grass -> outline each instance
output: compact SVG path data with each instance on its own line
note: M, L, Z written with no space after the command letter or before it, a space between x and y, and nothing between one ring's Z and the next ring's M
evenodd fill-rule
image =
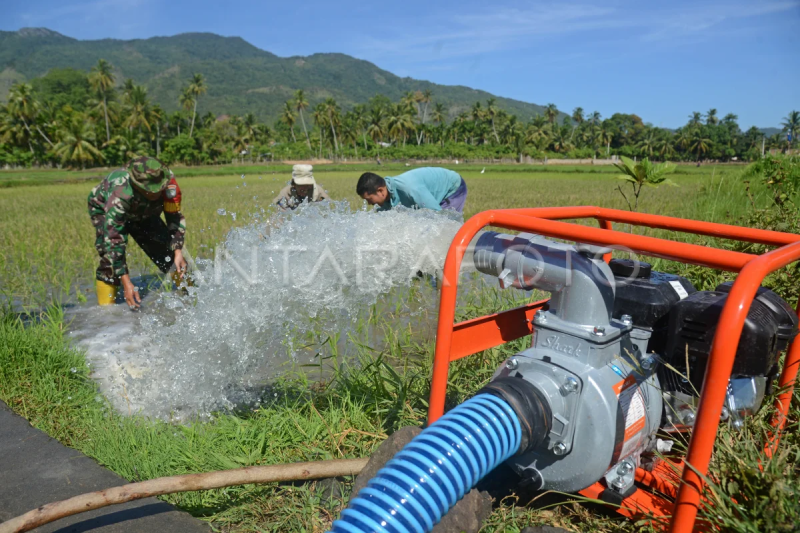
M277 395L254 411L218 415L214 419L181 426L115 413L97 392L81 353L71 348L63 337L63 319L57 306L28 326L8 313L0 321L0 398L38 427L133 482L156 477L245 466L368 455L390 432L402 426L424 422L433 343L417 343L385 322L388 335L393 336L386 349L376 352L360 339L351 339L361 349L357 365L336 365L338 370L329 382L313 385L298 377L284 379ZM798 510L800 442L794 422L786 431L779 454L769 460L763 455L767 408L740 433L723 427L709 478L711 486L707 496L715 505L700 514L725 525L724 531L792 531ZM342 497L327 498L320 484L267 484L170 495L163 498L224 531L325 531L346 503L350 480L343 483ZM521 531L525 526L547 524L585 532L650 531L648 524L627 521L579 498L550 494L529 505L529 497L511 495L498 502L482 531L493 532ZM503 359L525 347L525 338L453 363L448 404L455 405L480 387ZM491 291L471 297L460 309L461 319L512 304L513 293ZM789 417L798 419L797 394Z
M228 414L182 426L115 413L98 393L83 356L65 341L63 314L57 305L27 325L7 311L0 321L0 398L33 424L68 445L80 450L129 480L252 465L368 455L391 432L402 426L424 422L433 348L432 340L421 340L389 320L370 319L384 332L380 347L359 336L349 339L357 358L351 365L332 357L323 362L335 370L325 383L309 383L301 374L284 376L276 395L253 411ZM33 187L0 188L0 287L17 305L40 309L53 299L73 297L94 277L93 235L84 206L89 184L52 183ZM713 510L705 509L702 514L732 531L791 531L800 512L797 504L800 444L794 424L787 431L779 455L768 461L761 452L767 434L764 412L740 434L723 429L711 473ZM223 531L325 531L344 503L342 498L326 498L318 483L245 486L164 497ZM535 170L510 167L460 168L470 188L466 216L485 209L584 204L623 208L612 171L585 172L580 169ZM248 172L244 181L237 170L228 169L226 175L180 178L189 228L188 249L198 257L209 253L231 227L248 223L255 206L265 206L289 175ZM749 205L736 180L736 169L688 168L674 179L681 187L646 191L641 210L718 221L737 221ZM639 531L648 528L568 497L551 495L530 505L518 495L499 501L483 532L518 531L529 525L551 524L582 531ZM452 364L448 403L453 406L486 383L502 360L526 346L525 338ZM522 303L518 293L488 289L468 295L459 305L459 321ZM359 169L319 168L318 179L336 199L347 199L358 206L353 188ZM152 269L139 250L132 245L131 265L142 274ZM216 215L219 207L240 214L236 217ZM798 419L797 393L790 418ZM709 276L706 283L713 284L719 276ZM344 484L344 501L350 485Z

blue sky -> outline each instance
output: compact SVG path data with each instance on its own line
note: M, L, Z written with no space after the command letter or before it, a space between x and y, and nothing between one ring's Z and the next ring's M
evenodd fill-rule
M398 75L479 88L499 95L539 104L554 103L568 113L577 106L609 116L615 112L635 113L656 126L675 127L684 124L690 112L717 108L720 116L732 111L739 116L741 126L776 127L790 110L800 108L800 0L654 1L480 1L314 1L310 2L167 0L0 0L0 30L14 30L24 27L46 27L79 39L117 38L128 39L200 31L240 37L279 56L305 55L317 52L342 52L370 61Z

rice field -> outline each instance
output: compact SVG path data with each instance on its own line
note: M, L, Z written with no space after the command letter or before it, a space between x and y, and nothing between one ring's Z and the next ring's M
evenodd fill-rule
M93 246L94 232L87 214L86 197L99 178L86 179L86 173L73 174L61 171L40 171L31 173L37 186L0 187L0 297L22 310L41 307L52 301L79 303L91 296L97 257ZM212 258L214 248L231 228L266 220L273 211L271 200L290 178L290 166L175 169L183 194L183 209L187 222L186 250L195 258ZM626 203L616 188L622 184L612 167L580 167L554 168L514 166L479 167L459 165L450 167L461 173L468 185L469 194L465 210L465 218L487 209L577 205L595 205L625 209ZM682 167L672 176L677 187L666 186L645 190L640 203L640 211L701 219L734 222L748 206L742 188L732 186L739 167ZM331 165L315 167L316 178L335 200L349 202L352 209L361 209L366 205L355 193L355 184L360 173L374 168L365 165ZM154 266L133 243L128 249L132 276L155 273ZM395 175L407 169L404 165L385 165L376 170L387 175ZM11 171L15 180L24 179L24 172ZM9 177L0 172L0 184ZM202 175L225 171L225 175ZM71 183L73 177L82 181Z

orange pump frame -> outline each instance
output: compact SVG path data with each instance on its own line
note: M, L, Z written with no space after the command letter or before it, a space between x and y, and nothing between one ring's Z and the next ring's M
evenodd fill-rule
M428 424L443 416L450 361L451 362L533 333L533 314L545 304L545 300L514 309L454 324L460 266L469 243L482 228L491 226L630 251L641 254L738 273L720 317L708 362L693 430L684 462L663 462L652 472L636 469L636 482L651 490L639 490L623 501L617 512L630 517L649 515L666 525L669 517L669 532L691 532L694 528L701 497L703 478L707 473L736 352L744 322L757 290L768 274L800 259L800 235L588 206L493 210L479 213L468 220L457 233L449 249L444 266L428 417ZM614 222L768 245L778 247L762 255L756 255L616 231L611 227ZM785 424L800 363L800 341L795 340L789 347L779 381L779 394L774 404L773 433L765 451L769 456L775 451ZM604 488L599 482L580 492L589 498L597 498ZM600 228L560 221L592 218L598 221ZM800 317L800 301L796 310ZM687 463L694 468L682 468Z

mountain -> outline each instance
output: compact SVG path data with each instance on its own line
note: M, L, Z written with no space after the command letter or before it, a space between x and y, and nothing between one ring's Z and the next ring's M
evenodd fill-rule
M767 137L770 137L778 133L782 133L785 131L781 128L769 127L765 128L759 128L759 131Z
M51 69L68 67L88 71L101 57L114 65L118 85L128 78L147 87L151 98L169 112L179 108L178 100L181 89L194 72L202 73L207 81L208 93L199 99L198 112L241 114L252 111L259 119L272 121L279 117L281 105L298 89L303 89L312 105L331 96L346 110L380 93L396 102L405 92L430 89L436 102L444 103L451 117L473 104L494 97L490 93L461 86L438 85L427 81L399 77L367 61L336 52L283 58L255 47L239 37L225 37L208 33L191 33L137 40L106 39L90 41L81 41L44 28L24 28L14 32L0 31L0 99L5 99L11 84L42 76ZM497 97L497 106L525 120L543 111L543 106Z

